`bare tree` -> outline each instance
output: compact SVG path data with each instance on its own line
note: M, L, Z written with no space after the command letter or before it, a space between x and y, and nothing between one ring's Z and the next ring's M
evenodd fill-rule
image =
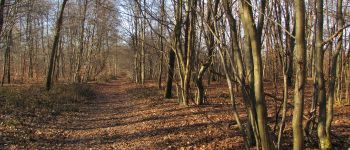
M266 1L264 0L261 1L261 9L259 10L261 13L259 16L259 21L257 26L255 26L252 10L252 4L250 0L246 1L241 1L242 12L243 16L242 20L243 24L247 29L250 41L250 44L252 48L252 54L254 70L254 92L256 104L255 108L257 115L257 124L260 138L261 142L261 146L263 150L271 149L273 146L268 133L268 126L266 125L267 117L267 110L266 106L264 89L263 82L263 72L261 52L261 38L264 19L264 13Z
M61 29L63 22L63 16L65 7L68 0L63 0L63 2L61 6L60 12L56 22L56 27L54 40L51 52L50 62L49 64L47 76L46 85L46 89L49 90L51 89L52 83L53 72L53 68L55 64L55 57L57 52L59 41Z
M294 98L294 102L293 119L292 123L293 129L293 149L297 150L304 149L304 139L302 121L303 117L304 105L304 90L305 86L306 64L306 54L305 31L305 4L304 0L294 0L295 6L296 27L295 42L296 40L295 50L296 60L295 58L296 74L295 81Z

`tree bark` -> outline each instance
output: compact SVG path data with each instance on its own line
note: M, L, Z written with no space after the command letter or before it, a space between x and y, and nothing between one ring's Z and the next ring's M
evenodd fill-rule
M55 59L58 47L60 35L61 29L61 27L63 23L63 16L65 7L68 0L63 0L63 2L61 6L60 11L56 24L56 28L55 33L54 40L51 52L50 61L48 69L46 84L46 90L50 90L52 86L52 83L53 71L55 63Z
M324 77L323 66L324 57L323 42L323 0L319 0L317 1L316 2L316 20L317 18L316 27L316 39L315 54L314 58L315 58L316 80L315 88L315 93L317 100L319 103L319 107L318 126L318 135L321 149L328 149L330 145L328 144L330 143L326 136L325 126L326 124L326 94Z
M243 15L243 25L247 27L249 36L251 43L253 60L254 72L254 92L256 104L255 108L257 115L257 122L259 134L261 142L261 146L263 150L268 150L273 148L272 142L269 136L267 122L267 109L265 99L263 80L263 72L261 52L261 32L263 23L263 15L259 17L258 27L255 27L254 21L251 4L251 0L241 0L242 9ZM262 5L266 2L263 0ZM263 11L266 8L262 8Z
M165 0L161 0L161 23L159 23L160 29L160 38L159 36L160 42L160 56L159 69L158 84L158 88L161 89L162 87L162 81L163 71L163 67L164 51L165 53L164 47L164 43L163 39L164 33L164 26L163 24L165 20Z
M196 101L197 105L200 105L205 103L205 91L203 83L203 77L205 73L208 69L212 63L213 52L215 48L214 43L215 45L214 37L210 31L206 31L205 36L205 38L207 46L208 53L207 54L205 63L202 64L199 70L198 74L196 78L196 82L198 95ZM208 9L207 16L207 20L206 18L207 23L209 26L209 28L213 29L214 27L214 22L216 19L217 9L218 11L219 0L215 0L214 5L214 9L212 0L209 0L207 6L208 4L207 11Z
M247 124L246 131L247 129L247 138L249 146L253 146L255 145L254 132L252 126L257 124L256 123L256 116L255 105L252 98L250 97L253 97L253 93L249 93L249 91L246 87L246 80L245 78L246 76L243 64L242 53L240 47L239 48L238 35L236 21L233 16L231 8L231 2L230 4L227 0L223 0L223 4L225 11L226 16L229 24L230 30L231 46L232 48L233 58L237 67L237 74L238 72L237 78L243 96L243 100L248 110L247 111L249 120Z
M13 45L12 32L12 28L6 37L6 46L4 56L3 74L1 85L3 86L5 82L6 79L9 85L11 81L11 50Z
M5 0L1 0L0 3L0 36L2 33L4 21L4 14Z
M85 23L87 10L88 0L84 0L83 10L82 14L80 34L79 41L79 51L77 64L75 74L74 73L75 77L74 78L75 82L79 82L80 83L82 82L81 77L81 66L83 57L84 45L84 39L85 27Z
M304 149L304 141L302 121L303 117L304 103L304 90L305 86L306 64L306 59L305 26L305 4L304 0L294 0L295 5L296 21L296 37L295 35L296 45L295 49L296 53L296 58L295 62L296 70L296 74L294 94L294 105L292 125L293 129L293 149L296 150Z
M337 74L337 65L338 59L342 49L343 33L341 32L337 42L336 49L336 50L332 57L330 73L331 74L329 84L328 104L327 108L328 108L326 119L326 128L325 126L326 137L322 142L320 138L320 149L330 149L332 148L331 139L331 125L333 118L333 113L334 115L333 109L335 93L335 85ZM337 3L337 16L336 16L338 28L340 29L344 26L344 22L342 8L342 0L338 0Z
M288 58L287 61L287 82L288 86L292 86L293 82L293 61L294 53L295 39L286 33L286 50ZM289 1L286 1L286 14L285 27L287 31L288 32L295 36L295 23L294 21L294 26L292 32L291 31L290 27L290 23L292 23L290 17L290 12L289 5L290 7Z
M166 86L165 94L165 98L171 98L173 96L172 92L173 80L174 76L175 62L175 52L172 50L170 50L169 53L168 60L169 58L168 62L168 66Z

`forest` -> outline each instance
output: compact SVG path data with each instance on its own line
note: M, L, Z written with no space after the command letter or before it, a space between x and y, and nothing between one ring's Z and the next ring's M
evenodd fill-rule
M304 149L339 150L350 150L350 0L345 0L0 0L0 149L177 149L186 150L237 149L280 150L289 149L300 150Z

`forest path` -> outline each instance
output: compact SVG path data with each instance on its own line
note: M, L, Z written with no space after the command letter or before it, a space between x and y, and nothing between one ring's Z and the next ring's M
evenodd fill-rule
M182 146L191 148L195 146L209 148L217 148L223 146L226 148L238 148L243 145L241 136L233 136L240 134L234 130L230 129L229 125L233 120L230 109L230 105L221 103L200 107L184 107L171 100L166 100L162 99L161 95L155 84L147 83L145 88L128 81L120 79L106 84L98 84L96 87L100 93L96 99L81 107L79 112L66 114L62 115L50 126L41 130L40 135L34 147L39 147L53 149L171 149L178 148Z

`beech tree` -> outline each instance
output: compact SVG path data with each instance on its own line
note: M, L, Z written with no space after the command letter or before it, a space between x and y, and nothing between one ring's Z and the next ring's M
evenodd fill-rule
M247 29L247 33L249 37L252 50L254 74L254 87L255 102L255 107L257 115L257 123L262 149L272 149L272 144L268 133L268 129L266 124L267 112L264 90L263 81L262 63L261 50L261 42L262 30L264 21L264 17L265 7L266 1L262 0L261 5L259 19L257 26L255 26L254 20L252 12L251 3L250 1L241 1L241 6L243 17L243 21L244 27L245 25Z
M81 16L81 25L79 41L79 53L76 67L76 71L74 75L74 80L77 82L82 82L81 75L81 69L83 56L84 48L84 40L85 26L86 16L88 4L88 0L82 0L81 2L83 6Z
M63 16L65 7L68 0L63 0L60 10L59 16L56 22L56 28L55 32L54 41L52 47L50 59L47 76L46 83L46 89L49 90L51 89L52 83L53 72L53 68L55 64L55 55L56 55L59 43L59 41L61 29L63 22Z
M294 3L295 3L296 29L295 39L296 43L295 47L296 57L295 61L296 71L294 95L294 101L293 120L292 124L293 128L293 149L297 150L302 149L304 149L304 141L302 121L303 117L304 107L304 92L305 86L306 64L306 54L305 31L305 2L302 0L295 0Z

